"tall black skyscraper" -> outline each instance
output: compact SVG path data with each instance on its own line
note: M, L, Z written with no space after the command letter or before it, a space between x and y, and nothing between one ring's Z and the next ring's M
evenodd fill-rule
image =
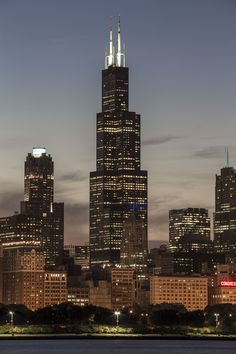
M229 164L228 151L226 150L225 166L221 170L220 175L216 175L215 194L215 202L214 225L214 239L216 246L218 250L225 250L228 246L226 245L232 243L234 250L236 246L236 170L234 167L230 167Z
M56 265L60 256L63 252L64 236L64 203L54 203L54 167L51 155L47 154L46 148L33 148L33 151L27 155L25 163L25 176L24 200L21 204L21 212L12 216L0 219L0 242L4 249L22 249L22 251L35 248L43 252L45 259L46 268Z
M102 112L97 114L97 146L96 171L90 173L90 254L91 264L111 265L120 262L120 248L123 232L124 221L128 218L131 213L135 213L136 218L143 221L145 227L147 230L147 171L140 170L140 115L129 111L129 71L125 64L125 55L121 48L120 25L119 22L118 29L117 52L114 51L112 33L112 28L110 31L110 44L109 53L105 59L105 68L102 72Z

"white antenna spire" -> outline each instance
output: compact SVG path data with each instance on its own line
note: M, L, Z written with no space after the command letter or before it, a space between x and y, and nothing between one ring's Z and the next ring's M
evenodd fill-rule
M228 168L229 166L229 153L228 148L225 148L225 168Z
M117 46L116 63L116 64L118 67L125 66L125 56L123 52L122 54L121 47L121 30L120 21L120 17L119 15L118 24L118 29Z
M112 19L110 25L109 42L109 53L110 54L106 55L105 60L105 68L109 68L108 67L113 65L114 63L114 55L113 38L112 23Z

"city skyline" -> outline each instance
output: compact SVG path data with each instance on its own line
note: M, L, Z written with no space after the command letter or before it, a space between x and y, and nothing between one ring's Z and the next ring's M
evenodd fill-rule
M234 66L236 51L233 39L236 32L232 11L233 3L210 2L179 1L178 6L172 1L149 1L150 7L146 9L146 15L141 11L144 5L137 1L135 8L123 1L118 5L102 1L106 8L99 20L92 15L93 23L76 22L92 9L102 11L91 1L80 7L73 0L63 15L65 1L58 1L55 14L55 1L31 5L29 1L23 1L19 4L0 2L1 23L0 27L1 67L0 103L3 126L1 133L1 158L2 162L0 216L12 215L23 195L22 175L24 158L34 145L45 146L54 158L57 184L56 199L65 202L65 241L82 243L88 240L89 171L95 168L95 115L99 108L100 72L104 62L102 49L106 47L108 37L109 17L114 14L113 21L114 25L120 12L127 50L127 63L131 70L130 77L131 109L142 114L142 166L149 171L149 240L158 239L168 241L168 209L194 207L209 208L211 217L213 209L215 177L224 163L224 147L229 146L231 161L236 159L236 148L234 140L236 105L233 101L236 84ZM32 15L25 24L24 11ZM153 18L155 9L158 22L147 21ZM185 33L186 23L189 27L189 33ZM54 15L54 26L50 24ZM198 27L201 19L202 29Z

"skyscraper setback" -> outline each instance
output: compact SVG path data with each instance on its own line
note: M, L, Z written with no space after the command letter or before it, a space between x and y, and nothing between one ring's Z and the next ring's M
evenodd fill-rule
M129 69L125 65L125 55L121 48L121 44L120 21L118 27L117 50L116 54L113 45L113 32L110 28L110 39L109 52L105 59L105 68L102 72L102 112L97 114L97 144L96 171L90 173L90 254L91 264L110 265L115 264L120 262L120 247L123 234L124 222L133 212L138 220L142 220L147 232L147 171L140 170L140 115L134 112L129 112Z

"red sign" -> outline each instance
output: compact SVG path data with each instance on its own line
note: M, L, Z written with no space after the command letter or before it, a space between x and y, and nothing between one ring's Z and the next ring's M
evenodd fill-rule
M220 287L236 287L236 281L221 281L220 285L222 286Z

